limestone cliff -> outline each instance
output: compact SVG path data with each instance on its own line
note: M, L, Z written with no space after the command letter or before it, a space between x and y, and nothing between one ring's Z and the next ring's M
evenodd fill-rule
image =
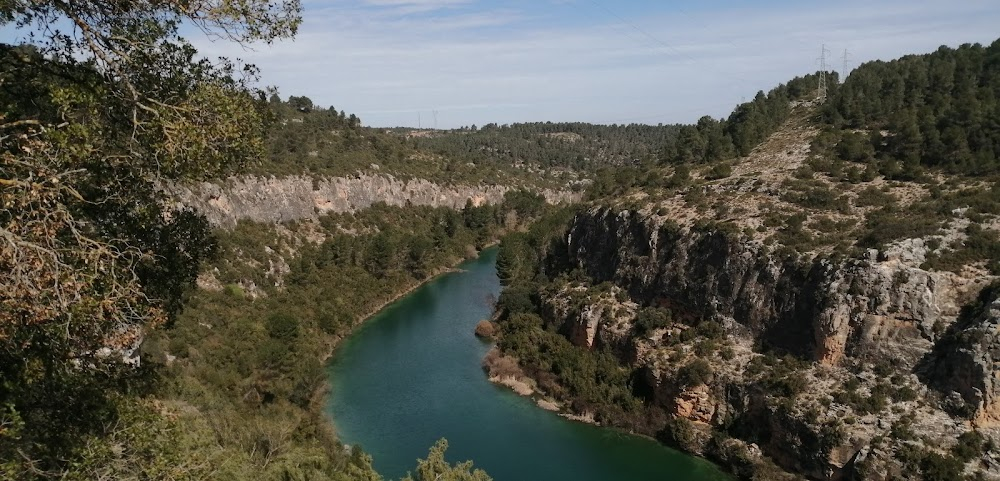
M609 282L628 295L596 295L579 302L575 286L547 299L547 315L577 345L588 348L605 341L625 364L640 372L636 389L672 416L706 430L722 430L743 440L745 453L758 449L785 469L816 479L894 479L911 475L899 454L907 445L929 450L948 450L970 426L965 418L947 410L947 394L954 390L967 402L980 428L992 425L1000 416L1000 386L993 369L1000 364L1000 338L996 335L1000 304L995 301L957 323L962 310L994 277L972 268L959 274L921 268L928 249L923 239L899 240L882 251L867 249L854 256L789 254L760 242L744 231L718 224L683 227L651 212L597 206L578 215L571 225L562 251L551 255L572 261L564 270L582 269L596 285ZM726 327L725 352L695 353L697 343L672 340L679 328L668 328L641 335L630 329L638 305L668 307L677 319L712 319ZM709 360L711 380L686 386L679 372L696 358ZM681 442L688 449L722 457L706 436ZM992 458L984 457L978 465L989 476L1000 476ZM807 362L762 357L767 352L788 352ZM932 382L920 382L914 373L919 368L931 372ZM898 433L912 431L915 441Z
M1000 327L1000 289L992 288L983 291L977 303L967 307L958 322L944 335L942 340L928 356L920 367L922 378L944 392L957 393L960 397L951 398L952 407L965 414L972 415L974 422L981 427L1000 427Z
M770 345L835 366L846 356L865 359L888 358L906 368L913 367L944 331L955 321L960 309L981 290L989 276L969 276L922 269L922 242L918 239L897 243L882 253L871 248L858 258L836 259L825 256L786 256L734 230L712 225L696 228L680 228L663 217L599 207L576 217L567 237L568 257L575 260L596 283L611 282L626 289L633 298L646 305L666 305L695 317L725 316L736 320Z
M499 202L511 187L491 185L466 185L446 186L420 179L401 180L389 175L375 175L359 174L352 177L314 178L306 176L272 177L233 177L220 181L204 182L192 185L173 186L168 189L178 204L194 208L206 216L213 225L231 229L240 219L263 223L276 223L312 219L327 213L351 213L380 202L395 206L414 205L461 208L470 200L475 204ZM579 195L568 191L543 190L543 194L553 203L579 200Z

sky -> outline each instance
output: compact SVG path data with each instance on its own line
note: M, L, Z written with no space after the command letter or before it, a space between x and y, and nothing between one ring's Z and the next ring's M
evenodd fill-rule
M207 56L238 58L262 68L261 83L276 86L282 96L305 95L319 105L357 114L365 125L454 128L462 126L533 121L580 121L598 123L692 123L704 114L723 118L740 102L791 78L818 70L822 45L828 48L829 69L842 71L844 50L848 51L848 70L866 61L934 51L938 46L980 42L988 45L1000 36L1000 4L997 0L903 1L680 0L676 1L597 0L304 0L303 22L296 38L271 45L242 46L209 40L194 34L188 38ZM14 33L0 31L0 40L10 41Z

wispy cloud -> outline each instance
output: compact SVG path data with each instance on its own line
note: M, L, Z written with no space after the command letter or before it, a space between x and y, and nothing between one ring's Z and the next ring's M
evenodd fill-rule
M305 21L297 39L248 52L230 45L197 41L205 54L240 57L260 65L266 83L278 85L284 95L309 95L315 102L357 113L371 125L415 125L418 111L439 111L440 126L536 120L580 120L598 122L642 121L647 123L692 121L702 114L724 115L741 99L792 77L818 69L815 60L823 42L837 54L849 48L853 65L866 60L932 50L942 44L955 45L966 42L990 42L999 35L1000 5L990 1L956 0L943 5L937 2L892 0L874 5L856 0L818 7L810 2L759 4L750 7L706 8L704 3L654 5L607 1L342 0L321 4L306 3ZM830 61L839 70L841 61Z

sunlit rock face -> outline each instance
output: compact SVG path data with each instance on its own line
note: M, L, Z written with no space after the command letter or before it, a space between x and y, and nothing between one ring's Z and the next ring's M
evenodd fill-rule
M765 343L834 366L846 358L887 359L905 368L912 368L954 322L962 305L970 301L986 284L983 277L920 269L922 244L911 240L899 242L882 253L871 249L859 257L836 260L822 256L783 257L759 241L745 240L737 230L679 228L638 212L596 208L578 216L568 234L568 255L598 283L609 281L626 290L638 302L649 305L668 305L680 314L698 317L726 316L737 321Z
M179 206L193 207L204 215L216 227L231 228L240 220L268 223L276 223L319 218L322 214L355 212L381 202L394 206L412 205L438 207L463 208L470 199L474 205L499 203L511 187L492 185L467 185L446 186L419 179L400 180L390 175L368 175L360 174L352 177L318 178L304 176L274 177L232 177L226 180L174 186L168 188ZM552 203L578 201L580 195L566 191L545 190L541 193Z

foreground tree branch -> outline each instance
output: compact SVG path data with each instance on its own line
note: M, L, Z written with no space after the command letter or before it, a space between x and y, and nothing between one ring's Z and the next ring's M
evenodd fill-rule
M256 0L189 1L185 0L107 1L48 0L0 2L0 23L34 30L36 43L18 46L0 45L0 273L0 396L0 479L118 479L135 470L148 479L156 456L138 457L126 463L101 464L104 442L132 438L121 418L125 393L139 393L148 380L126 361L146 331L170 321L179 308L182 293L193 283L199 264L214 248L205 221L190 211L169 211L158 187L165 182L213 176L260 157L269 114L253 67L198 58L196 50L177 36L180 25L192 24L208 35L248 45L293 36L300 21L298 0L267 2Z

